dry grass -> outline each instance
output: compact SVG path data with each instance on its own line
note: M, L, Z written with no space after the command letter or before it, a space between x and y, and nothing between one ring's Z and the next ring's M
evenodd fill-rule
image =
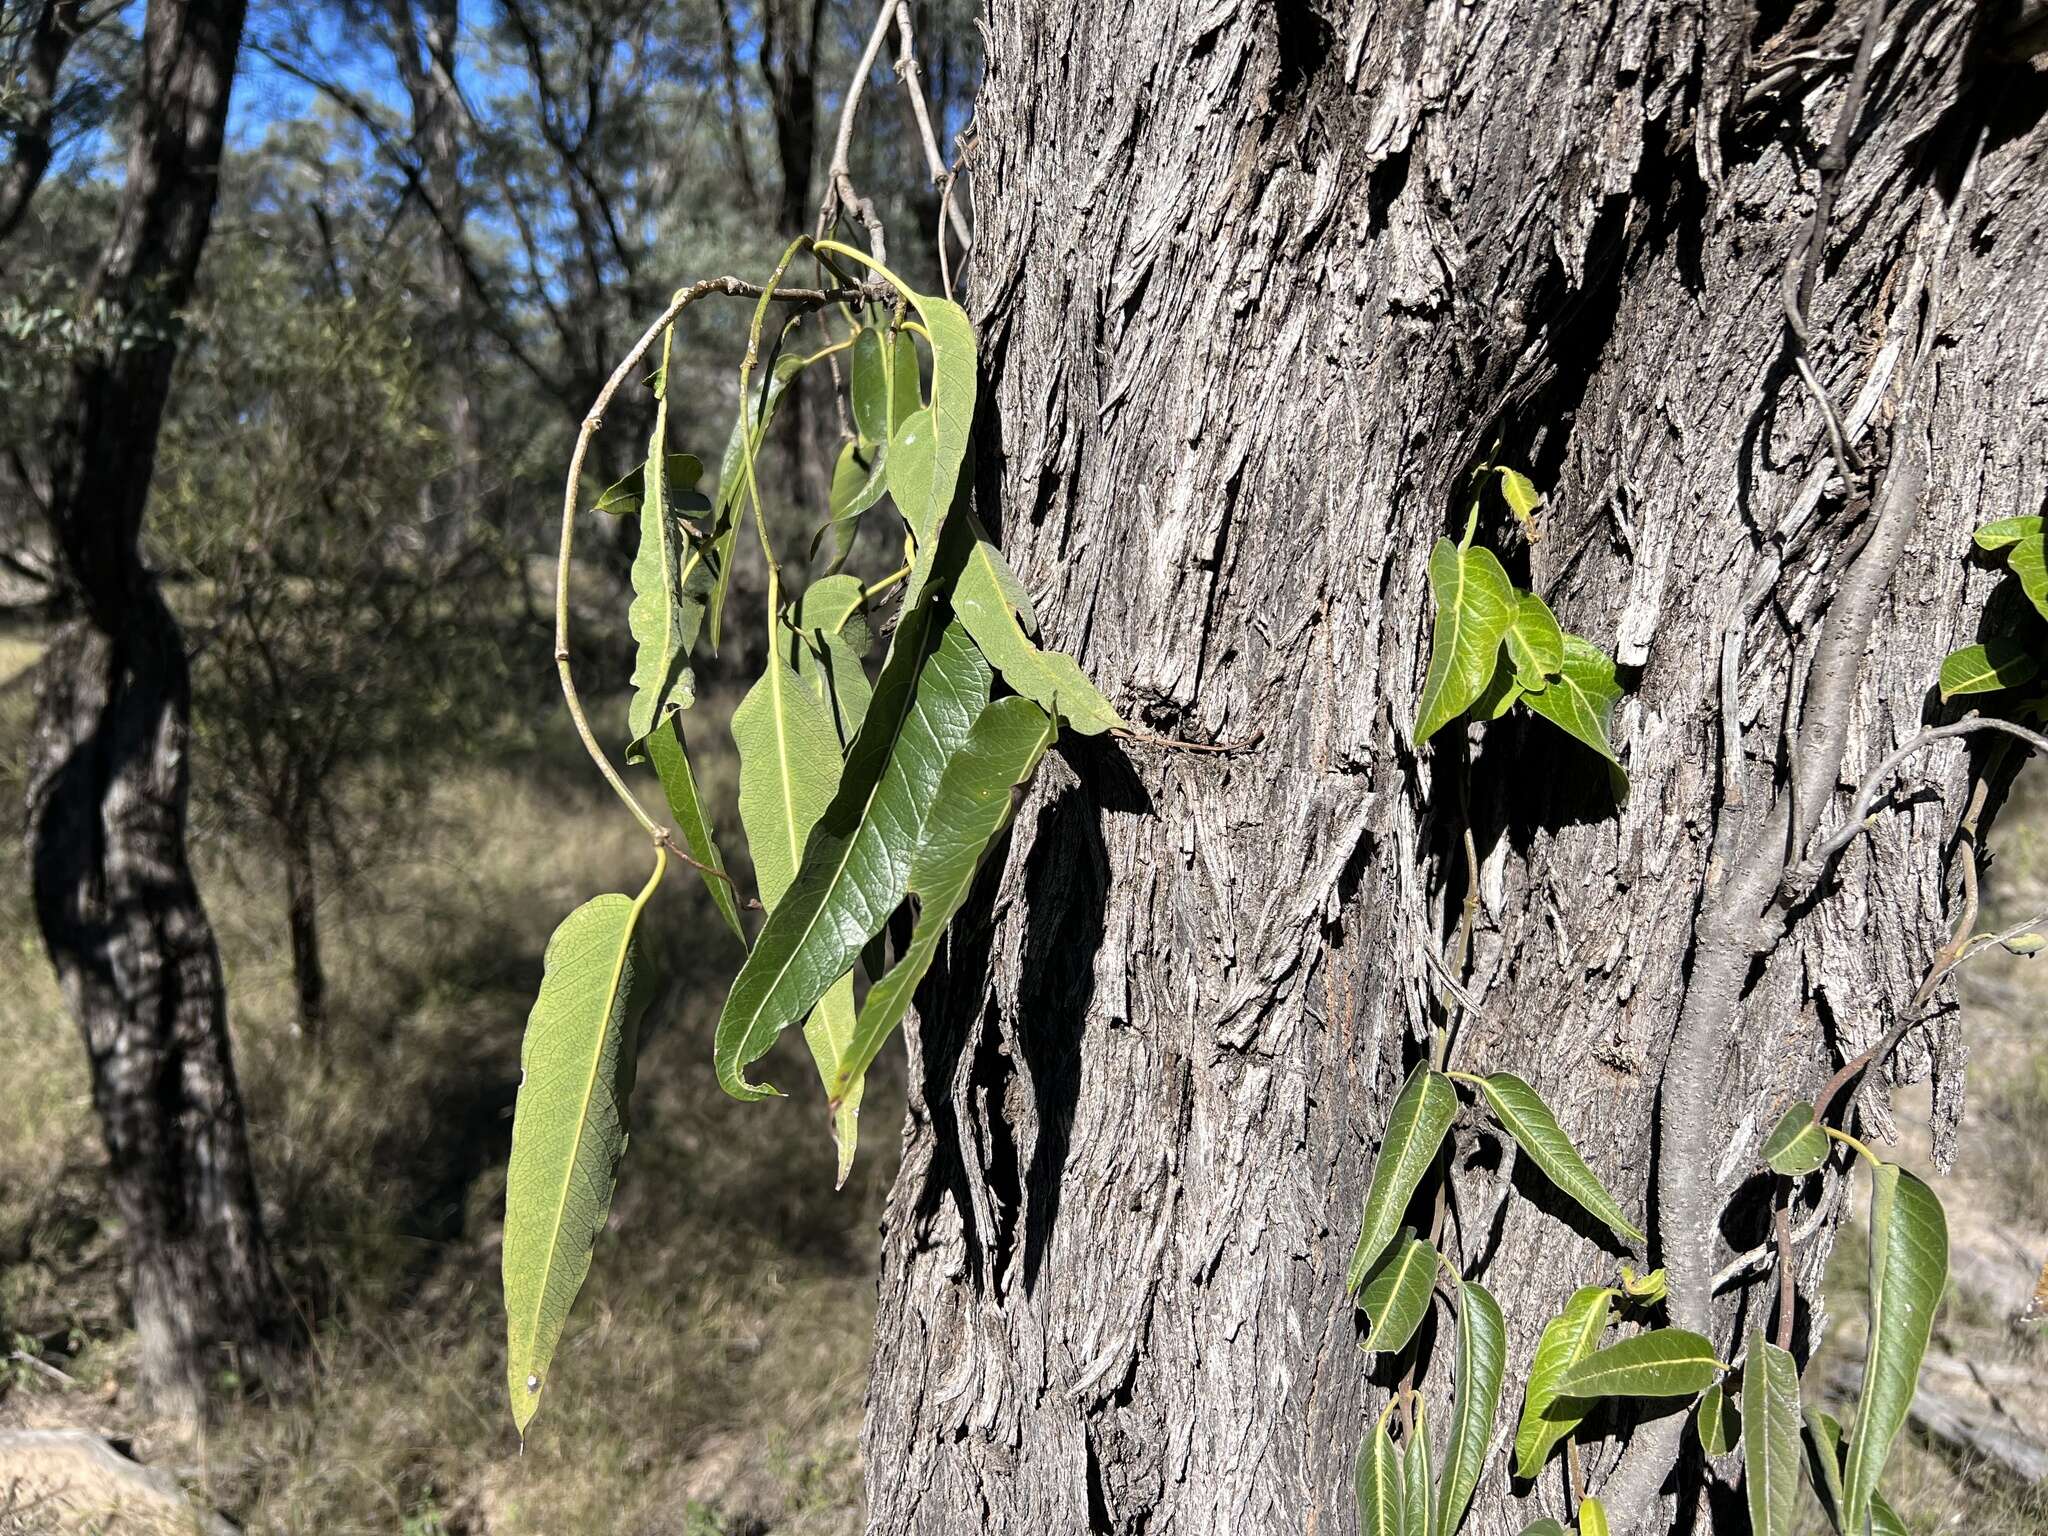
M324 1061L293 1035L281 902L265 870L234 866L234 848L202 848L202 874L228 965L235 1043L273 1233L314 1340L299 1381L236 1398L204 1448L178 1447L124 1412L131 1362L82 1059L35 936L12 860L0 877L0 935L20 982L0 996L0 1031L18 1061L0 1130L0 1317L47 1349L76 1386L23 1370L0 1384L0 1423L83 1423L134 1441L251 1529L285 1533L661 1531L850 1531L860 1518L857 1434L873 1310L873 1228L894 1160L900 1084L879 1074L862 1162L838 1195L823 1118L803 1098L749 1107L723 1097L709 1067L710 1028L739 951L687 871L677 871L651 911L650 944L666 982L646 1021L632 1138L611 1224L566 1337L548 1401L522 1453L504 1406L497 1253L518 1044L547 933L573 905L602 889L635 889L645 874L644 844L553 722L538 740L439 788L413 846L324 909L336 1016ZM733 764L704 762L708 795L731 807ZM811 1072L795 1040L780 1077L793 1088ZM4 698L0 727L12 739L26 711Z

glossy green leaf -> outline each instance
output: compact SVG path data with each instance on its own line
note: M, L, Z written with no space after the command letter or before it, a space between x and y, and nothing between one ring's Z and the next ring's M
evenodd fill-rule
M1523 700L1531 709L1618 766L1619 762L1608 733L1613 710L1621 695L1613 661L1592 644L1575 635L1565 635L1561 672L1539 693L1526 693Z
M986 703L991 672L960 626L944 623L929 598L908 611L901 622L833 799L815 828L801 868L785 899L770 916L726 998L716 1033L715 1062L722 1087L737 1098L762 1098L775 1090L745 1081L744 1067L767 1051L782 1028L807 1014L830 985L851 968L866 942L879 932L907 893L911 863L945 765Z
M1438 540L1429 557L1428 578L1435 605L1431 651L1413 735L1417 747L1478 700L1491 680L1500 658L1501 643L1514 619L1518 596L1496 557L1482 546L1463 549L1446 538Z
M1739 1422L1731 1396L1719 1381L1703 1392L1695 1409L1695 1427L1702 1450L1708 1457L1719 1457L1727 1454L1739 1441Z
M1424 1407L1418 1400L1415 1408L1414 1427L1404 1446L1404 1515L1408 1536L1435 1536L1431 1451Z
M1609 1525L1602 1500L1594 1496L1588 1495L1581 1500L1577 1514L1579 1536L1610 1536Z
M1519 683L1527 691L1539 691L1563 668L1564 636L1552 612L1541 598L1532 593L1521 593L1518 597L1512 623L1505 636L1505 643Z
M1384 1415L1361 1444L1355 1472L1355 1484L1361 1536L1408 1536L1405 1473L1401 1456L1390 1435Z
M1870 1506L1870 1536L1916 1536L1903 1518L1888 1502L1881 1493L1873 1491Z
M865 720L873 689L860 658L873 642L863 602L863 585L851 575L833 574L811 584L794 610L790 626L797 638L788 651L795 672L829 705L842 747L849 747ZM778 636L786 645L792 637L787 629Z
M1745 1489L1753 1536L1792 1536L1796 1522L1800 1450L1801 1408L1798 1368L1791 1354L1769 1343L1760 1329L1750 1331L1742 1377L1742 1431Z
M1567 1370L1557 1382L1557 1395L1589 1399L1617 1396L1642 1397L1693 1396L1713 1383L1722 1368L1708 1340L1694 1332L1676 1328L1649 1330L1600 1349Z
M1534 516L1543 500L1528 477L1517 471L1503 467L1499 471L1501 493L1511 512L1522 523L1530 538L1534 540L1533 522Z
M1000 552L984 537L979 536L957 581L951 599L955 612L983 653L1012 689L1061 719L1078 734L1094 735L1126 724L1069 655L1041 650L1030 638L1036 627L1028 597Z
M1548 1517L1540 1517L1523 1527L1520 1536L1569 1536L1564 1527L1555 1519Z
M695 457L666 454L668 400L664 390L658 394L648 458L644 465L639 540L630 574L634 593L628 612L628 629L637 647L628 717L628 762L641 760L645 740L667 714L694 702L694 680L686 662L705 615L709 583L696 560L676 502L679 495L693 488L702 471ZM670 331L664 336L664 368L667 360Z
M1512 665L1497 665L1493 675L1485 689L1470 707L1469 714L1472 719L1483 722L1501 718L1523 697L1525 691Z
M1973 541L1988 552L2008 548L2026 539L2043 537L2044 521L2040 516L2020 516L1994 521L1976 530Z
M1816 1120L1813 1104L1802 1102L1788 1109L1764 1141L1762 1151L1763 1160L1774 1172L1794 1177L1810 1174L1825 1163L1829 1155L1829 1139Z
M507 1321L507 1386L512 1414L522 1436L538 1406L569 1311L588 1273L594 1242L608 1215L626 1138L638 1023L653 988L634 946L634 929L656 883L652 879L637 898L607 893L575 909L558 927L546 947L542 982L525 1031L507 1177L502 1272Z
M946 766L931 805L909 878L909 892L917 898L918 912L910 939L899 961L874 983L862 1005L855 1034L841 1069L827 1080L828 1095L835 1100L858 1087L882 1045L900 1023L951 922L966 901L982 859L1011 818L1017 795L1057 736L1058 722L1027 699L1008 697L986 706Z
M1473 1080L1483 1093L1496 1119L1522 1150L1561 1191L1618 1234L1641 1243L1645 1238L1581 1157L1540 1096L1522 1079L1510 1073L1499 1073Z
M1959 696L1989 692L2020 686L2032 680L2039 672L2039 659L2035 648L2008 636L1961 648L1944 659L1939 670L1939 692L1943 701Z
M2006 565L2019 579L2026 594L2038 612L2048 618L2048 543L2038 527L2016 539L2006 550Z
M1449 1080L1419 1062L1392 1105L1363 1208L1361 1229L1347 1273L1346 1295L1354 1294L1400 1230L1402 1215L1432 1163L1458 1110L1457 1098Z
M1941 1203L1922 1180L1893 1164L1880 1163L1871 1169L1872 1193L1870 1221L1869 1322L1862 1393L1847 1450L1843 1474L1845 1526L1860 1531L1895 1438L1905 1421L1948 1274L1948 1233Z
M645 740L646 755L660 782L678 832L692 858L716 871L724 871L725 865L706 817L687 753L680 715L673 715ZM699 871L717 910L744 946L746 939L731 879Z
M1843 1440L1841 1425L1835 1416L1823 1410L1811 1409L1806 1412L1804 1446L1810 1482L1832 1528L1842 1533L1843 1488L1841 1479Z
M1582 1400L1559 1397L1558 1384L1569 1370L1593 1354L1608 1325L1616 1291L1606 1287L1584 1287L1575 1292L1559 1315L1546 1325L1534 1353L1515 1442L1516 1476L1532 1480L1555 1445L1577 1427L1591 1407Z
M1396 1352L1405 1348L1428 1313L1439 1261L1435 1247L1414 1237L1412 1228L1404 1228L1357 1292L1357 1305L1367 1313L1372 1325L1362 1347L1367 1352Z
M1434 1522L1437 1536L1456 1536L1483 1470L1502 1391L1506 1360L1506 1329L1501 1310L1491 1294L1475 1282L1464 1281L1460 1283L1456 1341L1455 1394Z

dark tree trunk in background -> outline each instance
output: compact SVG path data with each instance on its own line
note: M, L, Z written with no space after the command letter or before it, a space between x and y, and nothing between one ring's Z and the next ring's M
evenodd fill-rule
M258 1370L283 1331L284 1298L269 1263L229 1044L220 956L186 856L190 684L184 640L138 545L174 353L172 319L187 300L212 213L230 83L245 10L240 0L152 0L146 17L136 135L116 225L84 307L104 300L128 344L95 349L76 364L51 444L51 516L66 588L79 612L57 632L43 666L29 765L28 836L38 923L90 1056L94 1094L129 1253L144 1395L164 1411L188 1419L199 1413L205 1376L225 1345Z
M85 27L84 0L41 0L34 9L23 61L18 101L9 109L13 122L9 159L0 170L0 242L20 224L54 154L53 127L59 75L65 58Z
M1709 1322L1721 1340L1771 1304L1768 1281L1706 1301L1708 1271L1768 1231L1757 1180L1714 1232L1674 1233L1657 1177L1735 1196L1776 1113L1885 1031L1943 938L1949 835L1975 757L1951 742L1908 770L1932 794L1890 811L1700 1035L1685 1093L1712 1154L1674 1162L1652 1132L1720 833L1739 847L1787 779L1787 697L1832 720L1806 682L1814 656L1847 650L1839 747L1808 806L1837 825L1847 788L1931 715L1938 659L1973 637L1994 574L1964 563L1974 525L2041 509L2048 472L2048 173L2041 76L1994 54L1996 12L1952 0L1887 6L1812 309L1813 359L1871 470L1843 495L1821 417L1791 368L1780 290L1805 234L1864 12L1698 5L993 2L976 165L978 240L971 271L990 395L979 426L977 503L1036 598L1044 627L1135 721L1181 737L1260 742L1223 758L1082 742L1049 763L1022 806L1003 866L921 1003L903 1167L888 1210L866 1447L871 1529L877 1532L1351 1533L1353 1455L1400 1367L1362 1354L1343 1279L1388 1104L1439 1015L1425 945L1448 952L1466 885L1460 838L1469 818L1480 862L1472 995L1452 1065L1527 1076L1673 1266L1674 1316ZM1495 443L1552 494L1533 548L1490 518L1482 533L1578 633L1618 655L1630 690L1615 721L1634 791L1618 808L1596 757L1525 716L1409 748L1429 636L1427 549L1462 522L1464 474ZM1467 1120L1446 1249L1506 1310L1510 1387L1468 1531L1500 1536L1564 1507L1560 1458L1533 1489L1507 1481L1507 1447L1536 1335L1576 1285L1613 1279L1621 1251L1522 1169ZM1962 1035L1948 995L1932 1017L1938 1156L1962 1108ZM1802 1350L1832 1227L1802 1250ZM1723 738L1722 633L1740 613L1732 705L1739 736ZM1449 1331L1441 1316L1425 1358L1440 1438ZM1679 1458L1676 1416L1638 1428L1663 1466ZM1859 1100L1865 1130L1889 1132L1884 1075ZM1591 1487L1610 1484L1618 1436L1588 1446ZM1930 1070L1919 1034L1888 1080ZM1671 1488L1637 1530L1677 1522Z
M286 899L297 1024L304 1038L316 1047L323 1046L327 1019L327 988L318 927L318 881L309 840L294 836L285 850Z

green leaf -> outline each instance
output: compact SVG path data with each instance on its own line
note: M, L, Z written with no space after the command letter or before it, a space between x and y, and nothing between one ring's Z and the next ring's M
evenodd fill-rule
M1956 696L1996 691L2021 685L2032 680L2038 674L2039 662L2035 649L2015 639L2000 637L1983 643L1966 646L1950 654L1941 664L1939 675L1940 697L1944 702Z
M1505 636L1507 652L1514 665L1518 681L1525 691L1539 691L1563 668L1564 636L1552 612L1541 598L1532 593L1521 593L1518 597L1511 625Z
M1426 1241L1415 1239L1412 1228L1404 1228L1357 1293L1357 1303L1373 1322L1362 1348L1367 1352L1397 1352L1406 1347L1429 1310L1439 1258L1436 1249Z
M666 714L694 702L694 680L685 662L704 618L708 585L671 494L671 469L674 489L688 491L702 474L695 457L666 455L667 398L664 391L658 397L648 457L643 469L643 489L638 546L631 570L634 595L628 613L628 627L637 647L628 717L629 743L626 753L628 762L642 760L644 741ZM672 329L663 336L665 367Z
M1751 1330L1742 1377L1742 1413L1745 1491L1754 1536L1792 1536L1796 1522L1799 1475L1801 1407L1798 1367L1791 1354L1769 1343L1761 1330Z
M1502 641L1514 619L1517 601L1515 590L1494 554L1482 547L1463 549L1447 539L1438 539L1429 557L1428 578L1435 604L1431 651L1412 740L1418 748L1443 725L1456 718L1481 697L1498 666Z
M2042 538L2044 529L2044 520L2039 516L2021 516L1994 521L1976 530L1974 540L1978 546L1989 552L2010 547L2028 538Z
M1400 1454L1393 1443L1384 1414L1362 1443L1356 1467L1355 1480L1361 1536L1408 1536L1405 1474Z
M1489 1292L1473 1281L1460 1282L1456 1343L1455 1396L1435 1519L1436 1536L1454 1536L1465 1516L1485 1461L1502 1389L1506 1359L1506 1331L1501 1309Z
M799 640L788 648L794 670L830 708L842 747L849 747L863 725L873 689L859 658L873 643L863 603L864 589L856 577L834 573L812 583L794 609L791 626ZM787 644L790 632L781 630L777 637Z
M851 971L827 990L805 1023L804 1034L821 1082L831 1082L850 1048L858 1024ZM856 1158L859 1114L864 1084L856 1080L847 1091L831 1101L829 1107L837 1160L835 1188L843 1188Z
M1619 767L1619 760L1609 740L1609 722L1621 694L1613 661L1592 644L1575 635L1564 635L1562 671L1539 693L1525 693L1524 700L1527 706Z
M610 516L620 516L642 505L644 494L644 473L646 466L644 461L604 490L589 509ZM694 482L701 474L701 464L694 455L682 453L668 453L664 461L666 479L672 484Z
M1693 1396L1713 1383L1722 1368L1707 1339L1685 1329L1667 1328L1645 1331L1597 1351L1567 1370L1557 1383L1558 1395L1590 1399L1618 1396L1643 1397Z
M1482 1090L1496 1119L1558 1189L1615 1232L1640 1243L1645 1235L1628 1220L1621 1207L1579 1155L1541 1097L1522 1079L1510 1073L1497 1073L1487 1077L1470 1079Z
M1905 1521L1880 1493L1873 1491L1870 1506L1871 1524L1870 1528L1871 1536L1915 1536Z
M1435 1536L1433 1510L1433 1479L1430 1447L1424 1408L1418 1400L1415 1410L1414 1429L1404 1445L1404 1514L1408 1536Z
M1739 1422L1729 1395L1719 1381L1703 1392L1696 1407L1695 1415L1696 1431L1703 1451L1711 1458L1726 1455L1739 1439Z
M2024 591L2038 612L2048 618L2048 545L2040 528L2036 528L2013 542L2006 551L2007 566L2019 578Z
M1519 1536L1569 1536L1564 1527L1555 1519L1548 1517L1541 1517L1526 1525Z
M1402 1215L1432 1163L1457 1112L1458 1102L1449 1080L1419 1062L1394 1101L1364 1203L1361 1230L1347 1273L1346 1295L1354 1294L1400 1230Z
M1470 707L1470 718L1483 722L1502 718L1526 692L1512 665L1503 666L1496 663L1495 671L1486 688Z
M1012 689L1063 720L1080 735L1095 735L1126 724L1068 654L1040 650L1029 637L1036 627L1028 597L1001 554L978 530L974 547L952 593L952 607L980 649Z
M652 878L637 897L602 895L575 909L556 929L546 948L542 981L524 1035L506 1192L502 1271L507 1321L507 1385L512 1416L522 1437L537 1408L569 1311L588 1273L594 1242L608 1215L626 1137L638 1022L653 989L633 943L637 921L656 884Z
M708 597L709 644L715 654L720 644L724 606L729 591L735 545L746 503L746 461L750 455L757 459L778 407L793 380L824 353L805 356L778 354L759 383L750 379L741 399L740 409L721 459L719 479L713 503L707 562L711 567L712 583ZM785 326L784 339L794 332L801 320L793 319Z
M849 390L852 413L861 444L877 448L890 437L893 425L890 414L891 361L882 331L871 325L856 332L852 349Z
M732 714L731 734L739 755L739 811L753 860L761 903L771 915L796 875L811 830L831 800L840 778L841 748L831 709L791 668L785 652L769 656L763 673Z
M1555 1445L1575 1429L1591 1407L1578 1399L1561 1398L1557 1387L1567 1371L1592 1355L1607 1327L1616 1290L1598 1286L1578 1289L1560 1314L1545 1326L1533 1357L1515 1444L1517 1476L1532 1480Z
M1813 1408L1805 1413L1805 1449L1810 1481L1832 1527L1838 1532L1844 1531L1842 1512L1844 1503L1841 1477L1843 1438L1840 1422L1831 1413Z
M807 1014L830 985L853 966L863 945L880 930L907 893L911 863L945 764L987 702L989 666L958 624L942 624L930 596L905 613L831 803L816 826L791 891L768 919L728 995L716 1031L715 1062L721 1084L732 1096L754 1100L775 1091L746 1081L743 1068L767 1051L782 1028Z
M645 741L646 754L661 784L673 819L691 857L719 872L726 868L703 808L689 761L679 713L670 717L665 728L658 727ZM743 946L747 942L732 881L698 871L718 911Z
M1533 525L1534 516L1543 501L1532 482L1524 475L1512 469L1502 467L1498 470L1502 495L1512 513L1523 525L1532 543L1536 537Z
M1844 1467L1844 1523L1848 1530L1861 1530L1894 1439L1905 1421L1948 1272L1948 1233L1941 1203L1922 1180L1892 1164L1880 1163L1871 1168L1872 1194L1870 1222L1869 1323L1863 1387Z
M1816 1120L1813 1104L1802 1102L1788 1109L1764 1141L1762 1151L1763 1160L1775 1173L1795 1177L1810 1174L1825 1163L1829 1155L1829 1139Z
M1611 1536L1603 1502L1595 1496L1588 1495L1581 1500L1578 1512L1578 1522L1579 1536Z
M949 925L966 900L983 857L1009 821L1017 796L1058 734L1058 722L1027 699L1012 697L987 705L944 768L909 875L909 892L918 899L918 913L911 937L899 961L874 983L863 1003L855 1034L839 1069L826 1080L828 1094L835 1102L849 1091L857 1092L868 1067L903 1018L918 984L929 969Z

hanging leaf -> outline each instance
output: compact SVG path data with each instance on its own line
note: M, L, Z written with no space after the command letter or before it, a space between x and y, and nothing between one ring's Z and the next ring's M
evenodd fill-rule
M745 1081L744 1067L767 1051L782 1028L808 1012L831 984L851 969L862 947L882 928L906 894L911 862L944 766L986 703L990 678L988 666L958 624L941 624L931 602L922 600L903 618L832 801L819 821L792 889L764 926L727 997L716 1032L715 1062L722 1087L735 1097L755 1100L775 1090Z
M1742 1378L1742 1412L1745 1492L1754 1536L1792 1536L1796 1523L1801 1414L1798 1367L1791 1354L1769 1343L1760 1329L1750 1331Z
M1515 616L1517 598L1513 586L1495 556L1483 547L1461 548L1447 539L1438 539L1429 557L1428 578L1435 604L1431 651L1412 740L1418 748L1441 727L1459 716L1483 694L1498 664L1502 641Z
M1543 500L1532 483L1524 474L1502 466L1499 471L1501 493L1510 510L1523 526L1526 535L1533 544L1539 536L1534 523L1534 517Z
M1812 1173L1825 1163L1829 1155L1829 1139L1816 1120L1813 1104L1801 1102L1788 1109L1764 1141L1762 1151L1763 1160L1773 1171L1786 1176L1797 1177Z
M687 754L680 714L674 714L645 740L646 754L661 784L677 830L692 858L718 872L726 868L703 809ZM743 946L747 942L731 880L698 871L718 911Z
M1565 635L1561 672L1539 693L1525 693L1524 700L1527 706L1616 765L1620 764L1609 737L1609 722L1621 694L1613 661L1593 645L1577 636Z
M731 734L739 755L739 811L753 860L761 903L771 915L796 874L811 829L831 800L840 776L841 750L830 707L791 669L785 652L769 656L761 678L751 687L731 717Z
M707 559L713 577L708 599L709 644L715 654L720 645L724 607L730 586L735 543L742 523L747 491L746 461L750 455L757 460L779 404L795 377L825 354L821 352L805 356L778 353L759 383L749 380L740 403L740 410L722 456L717 491L713 499ZM792 318L784 328L784 341L796 330L801 318Z
M1470 707L1469 714L1471 718L1483 722L1503 717L1523 695L1525 691L1512 665L1499 665L1497 661L1493 675L1486 688Z
M1037 630L1029 599L1000 552L978 532L973 548L950 597L954 610L983 653L1010 687L1083 735L1094 735L1125 724L1069 655L1041 650L1029 638Z
M2018 577L2027 596L2039 613L2048 618L2048 545L2040 528L2036 527L2015 540L2006 550L2007 567Z
M1646 1331L1598 1350L1566 1371L1557 1383L1558 1395L1590 1399L1618 1396L1645 1397L1693 1396L1713 1383L1722 1368L1708 1340L1686 1329L1666 1328Z
M909 892L918 899L918 913L909 943L895 965L875 982L863 1003L854 1037L837 1070L825 1079L828 1094L835 1102L850 1090L856 1092L880 1048L901 1021L950 924L967 899L981 861L1011 817L1017 796L1058 734L1058 722L1027 699L1011 697L989 704L979 715L941 777L909 875Z
M853 419L862 446L878 447L888 440L894 424L890 417L891 357L884 341L884 332L873 326L864 326L854 336L849 374L849 393Z
M628 627L637 647L628 717L627 761L641 761L645 740L666 714L694 702L694 680L686 664L704 617L709 583L690 554L690 543L676 500L693 488L702 469L694 456L666 454L668 397L658 390L654 423L645 465L638 545L631 570L634 595L628 611ZM667 365L672 329L664 333L663 366Z
M1727 1454L1739 1439L1739 1423L1730 1396L1719 1381L1703 1392L1696 1407L1695 1421L1698 1438L1703 1450L1708 1457L1719 1457Z
M522 1437L537 1409L569 1311L588 1273L594 1242L608 1215L627 1132L627 1110L633 1084L637 1025L652 992L649 975L638 962L633 938L639 917L659 878L659 870L637 897L604 894L575 909L555 930L545 950L542 982L525 1031L506 1190L502 1274L507 1320L507 1385L512 1416Z
M1843 1450L1842 1428L1835 1416L1823 1410L1806 1410L1804 1446L1810 1482L1832 1528L1839 1533L1844 1531L1842 1516L1844 1501L1841 1477Z
M1952 653L1942 662L1939 673L1940 698L1945 702L1957 696L1990 692L2020 686L2032 680L2039 671L2039 660L2034 648L2012 638L1995 638L1989 641L1964 647Z
M1610 1536L1609 1525L1602 1501L1594 1496L1588 1495L1581 1500L1578 1512L1578 1522L1579 1536Z
M1564 636L1552 612L1541 598L1532 593L1521 593L1518 597L1511 624L1505 637L1508 654L1514 665L1517 681L1525 691L1540 691L1563 667Z
M1384 1414L1362 1443L1356 1467L1355 1481L1361 1536L1407 1536L1405 1473L1399 1452L1393 1443Z
M1430 1167L1457 1112L1457 1097L1448 1080L1422 1063L1416 1066L1392 1105L1364 1205L1361 1230L1348 1271L1346 1295L1354 1294L1401 1228L1401 1218L1420 1183Z
M1463 1281L1459 1285L1454 1404L1434 1524L1437 1536L1456 1536L1482 1472L1501 1395L1506 1360L1506 1330L1501 1310L1491 1294L1475 1282Z
M644 461L600 493L590 510L617 518L642 505L644 494L644 473L646 466ZM694 455L682 453L668 453L664 461L666 478L670 484L694 482L701 474L701 464Z
M778 631L778 639L788 644L793 669L830 708L842 748L849 747L864 722L873 689L859 658L872 645L871 632L863 606L864 588L856 577L833 573L810 585L795 608L789 630Z
M1459 1076L1481 1088L1496 1119L1552 1183L1594 1217L1622 1236L1642 1243L1645 1235L1629 1221L1622 1209L1577 1152L1540 1096L1522 1079L1510 1073L1499 1073L1483 1078Z
M1845 1526L1860 1531L1896 1436L1905 1421L1948 1273L1948 1233L1941 1203L1920 1179L1893 1164L1877 1163L1873 1167L1870 1223L1869 1322L1862 1393L1848 1447L1843 1476Z
M1616 1290L1598 1286L1581 1288L1570 1298L1562 1312L1545 1326L1533 1357L1515 1444L1517 1477L1534 1479L1554 1446L1577 1427L1591 1407L1580 1399L1559 1397L1558 1384L1569 1370L1593 1354L1608 1325Z
M1357 1293L1357 1305L1367 1313L1372 1325L1362 1347L1367 1352L1397 1352L1406 1347L1429 1310L1439 1260L1437 1250L1428 1242L1414 1238L1413 1228L1404 1228Z
M1413 1432L1407 1438L1404 1448L1404 1516L1408 1536L1434 1536L1433 1493L1433 1476L1431 1468L1431 1452L1424 1408L1419 1400L1415 1406Z
M1541 1517L1525 1525L1519 1536L1569 1536L1564 1527L1554 1518Z

